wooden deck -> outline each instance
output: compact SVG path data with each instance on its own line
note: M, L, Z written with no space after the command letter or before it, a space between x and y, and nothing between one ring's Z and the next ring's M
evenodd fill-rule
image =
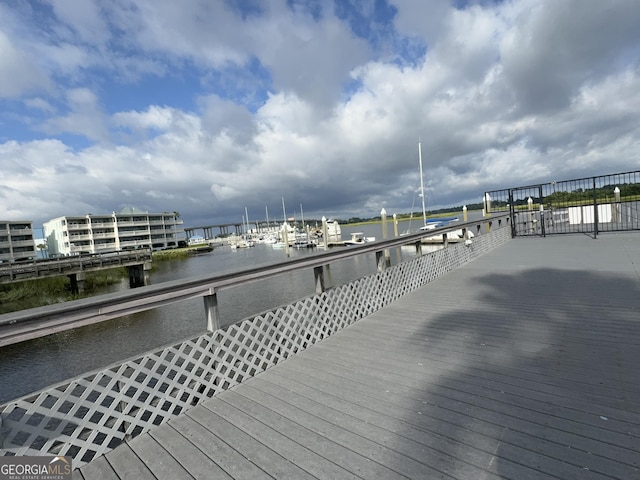
M417 479L640 479L640 234L606 234L596 240L580 235L517 239L434 282L262 374L206 402L174 420L119 447L75 472L74 478L95 479L260 479L352 479L404 478Z

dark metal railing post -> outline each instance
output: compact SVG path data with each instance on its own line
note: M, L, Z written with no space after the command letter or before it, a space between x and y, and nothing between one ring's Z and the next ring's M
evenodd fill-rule
M599 225L598 207L597 198L596 183L596 179L597 178L593 177L593 186L594 216L593 214L594 222L594 238L596 238L599 232L598 223Z
M544 202L542 185L540 185L539 188L540 210L540 219L542 238L546 237L544 207Z
M515 238L517 234L516 227L515 210L513 200L513 190L509 188L508 195L509 209L509 213L511 220L511 228L512 238Z

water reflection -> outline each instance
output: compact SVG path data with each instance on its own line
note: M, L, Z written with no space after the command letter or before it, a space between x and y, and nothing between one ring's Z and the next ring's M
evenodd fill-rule
M138 356L143 353L200 334L206 330L203 299L196 298L163 307L6 347L0 348L0 404L75 376ZM314 293L315 283L313 272L309 269L282 275L236 288L221 291L218 296L221 325L227 325ZM248 268L276 263L286 260L285 252L267 245L258 245L252 248L232 250L228 247L217 247L212 253L179 260L156 262L149 277L152 284L189 277L221 274ZM375 272L377 268L374 253L332 263L325 273L326 288L346 283ZM351 231L364 232L365 236L382 237L379 224L343 229L343 238L349 238ZM397 248L390 251L392 263L413 258L415 250L410 248L401 252L399 259ZM313 249L291 250L291 257L317 254ZM110 287L110 291L128 288L128 281L124 280L120 284Z

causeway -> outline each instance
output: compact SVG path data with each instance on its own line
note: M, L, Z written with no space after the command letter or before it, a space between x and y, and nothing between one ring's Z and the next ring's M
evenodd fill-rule
M559 235L542 238L518 238L449 273L302 352L191 409L184 414L133 439L73 472L76 479L390 479L640 479L640 234L609 234L594 239L586 235Z

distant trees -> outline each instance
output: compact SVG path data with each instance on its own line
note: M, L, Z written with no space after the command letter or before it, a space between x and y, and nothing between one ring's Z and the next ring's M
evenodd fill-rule
M591 202L596 198L597 200L614 201L614 190L616 186L620 189L620 195L621 199L640 196L640 184L635 183L634 184L608 185L594 189L586 189L580 188L570 191L557 191L550 194L545 197L545 203L549 203L557 205L568 204L578 204Z

